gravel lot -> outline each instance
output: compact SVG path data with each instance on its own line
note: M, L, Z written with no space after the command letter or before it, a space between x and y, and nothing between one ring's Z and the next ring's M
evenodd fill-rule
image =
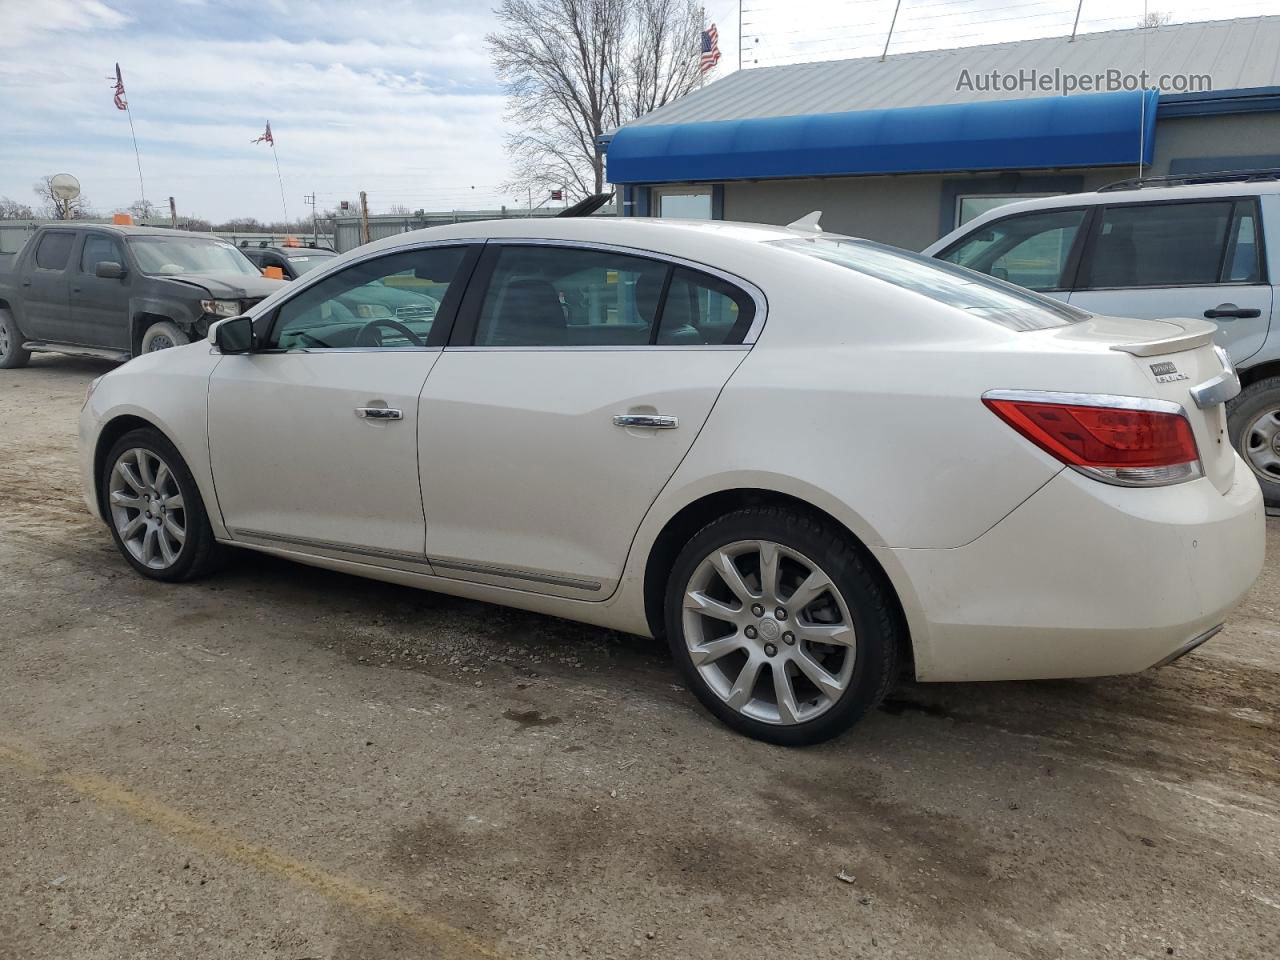
M1137 676L1096 681L907 686L851 734L820 748L788 752L732 736L676 686L666 653L650 641L244 554L214 580L172 588L132 574L80 502L75 469L75 421L88 380L108 368L89 361L38 357L29 369L0 372L0 818L0 958L64 958L721 957L899 958L1116 957L1277 958L1280 950L1280 520L1269 520L1270 566L1223 634L1175 666Z

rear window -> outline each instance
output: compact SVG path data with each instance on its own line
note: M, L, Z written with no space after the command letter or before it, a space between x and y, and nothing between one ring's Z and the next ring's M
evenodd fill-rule
M1061 326L1087 319L1091 315L1077 308L968 269L906 251L863 240L830 236L800 238L771 241L772 245L826 261L911 291L1015 331L1035 330Z

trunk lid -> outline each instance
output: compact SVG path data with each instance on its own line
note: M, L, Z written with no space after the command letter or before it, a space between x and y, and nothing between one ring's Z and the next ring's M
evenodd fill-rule
M1091 319L1047 332L1064 347L1105 347L1126 357L1137 376L1132 390L1118 389L1114 392L1168 401L1181 405L1190 421L1207 478L1224 494L1231 488L1235 472L1233 450L1227 434L1225 401L1239 392L1239 385L1227 356L1212 343L1217 324L1191 317L1153 320L1095 316Z

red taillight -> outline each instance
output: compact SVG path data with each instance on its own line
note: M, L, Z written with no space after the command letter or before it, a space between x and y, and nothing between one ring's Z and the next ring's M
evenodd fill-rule
M1125 398L1106 398L1106 404L1091 404L1085 396L1078 402L1066 402L1060 395L1051 400L1034 399L1034 394L1014 396L996 391L982 398L990 409L1029 440L1066 464L1105 481L1130 485L1162 485L1202 476L1197 445L1188 419L1180 412L1147 409L1156 404L1132 400L1133 406L1124 406Z

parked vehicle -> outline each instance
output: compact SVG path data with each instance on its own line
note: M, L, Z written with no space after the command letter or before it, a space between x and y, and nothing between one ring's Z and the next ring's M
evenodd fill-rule
M48 351L121 360L204 338L212 321L240 314L285 284L265 277L229 242L203 235L164 229L100 224L42 225L16 254L0 256L0 368L24 367L32 352Z
M1280 171L1254 171L1124 181L1094 192L1022 201L997 208L971 221L927 248L924 253L1021 285L1098 313L1148 318L1203 317L1219 324L1215 341L1230 352L1244 389L1228 407L1229 436L1259 479L1268 505L1280 508L1280 296Z
M1136 672L1181 656L1214 634L1261 570L1265 521L1257 479L1226 442L1224 405L1238 386L1209 322L1109 319L917 254L801 228L611 219L515 220L444 227L384 239L346 254L210 331L208 342L132 362L92 384L80 420L84 495L137 572L174 582L206 573L223 545L236 545L328 568L668 639L685 683L720 719L749 735L784 744L812 743L840 732L881 700L902 664L920 681L1068 677ZM439 310L420 333L396 319L350 309L408 277L444 291Z
M300 242L289 245L268 244L265 240L256 244L242 240L238 247L241 253L260 269L274 268L279 270L283 279L292 281L307 272L327 263L338 254L329 248L319 246L309 241L305 243Z

